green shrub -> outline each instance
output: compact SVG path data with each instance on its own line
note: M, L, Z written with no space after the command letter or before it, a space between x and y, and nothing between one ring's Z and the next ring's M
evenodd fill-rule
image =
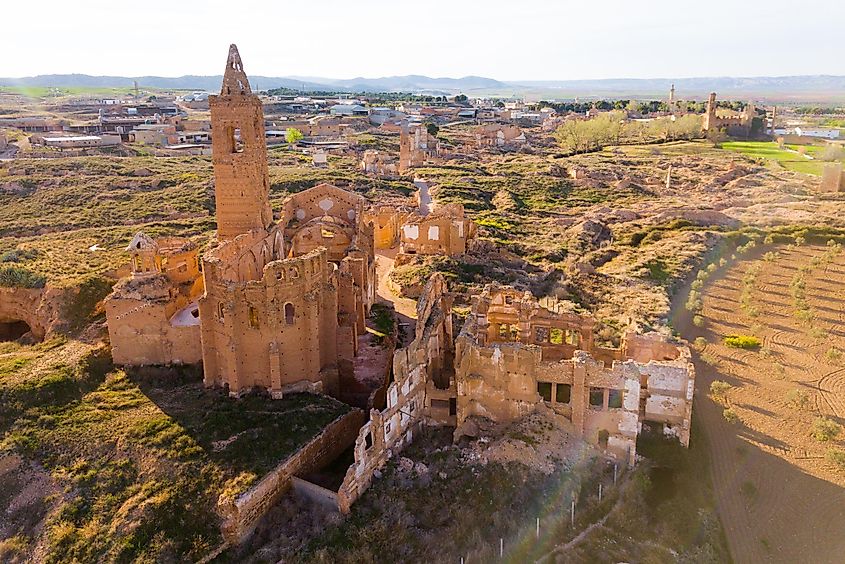
M0 268L0 287L25 288L43 288L46 284L47 280L45 276L33 272L25 268L14 266L8 266Z
M834 363L840 363L842 359L842 355L843 355L841 351L835 347L830 347L825 353L825 357L829 362Z
M744 481L741 485L740 490L743 495L748 498L755 498L757 493L757 489L753 482L749 481Z
M728 391L734 387L730 384L720 380L716 380L711 383L710 388L710 392L713 397L723 401Z
M748 335L729 335L724 338L724 343L729 346L736 348L739 348L747 350L753 350L759 348L761 345L761 341L756 337Z
M810 399L809 394L804 390L797 389L789 391L785 396L785 399L789 405L803 410L809 403Z
M829 449L826 453L826 459L832 464L839 470L845 472L845 450L837 449Z
M704 324L704 318L700 315L695 315L692 321L694 326L697 327L702 327Z
M0 255L0 262L21 262L33 259L38 256L38 251L35 249L15 249L13 250L7 251Z
M723 409L723 416L726 421L730 423L736 423L740 421L738 414L734 410L730 408Z
M703 337L697 337L694 341L694 346L698 351L704 350L704 348L708 345L707 340Z
M827 442L835 439L841 432L841 426L834 421L826 417L818 417L813 422L811 434L815 439L821 442Z

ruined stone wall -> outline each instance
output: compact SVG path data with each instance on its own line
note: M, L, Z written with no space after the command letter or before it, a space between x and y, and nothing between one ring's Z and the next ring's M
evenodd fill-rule
M380 206L369 210L365 213L365 221L373 225L374 239L374 245L375 249L389 249L394 247L399 243L400 231L400 227L412 214L404 209L387 206Z
M332 394L337 394L336 374L327 369L336 368L337 354L337 280L334 266L328 263L325 248L297 258L271 261L265 265L260 278L234 283L217 278L216 264L206 260L206 294L200 301L205 381L207 386L228 385L230 394L238 395L254 387L263 387L277 398L293 386L297 389L310 382L315 390L323 389Z
M466 253L468 240L475 234L475 223L464 217L462 205L440 209L437 213L425 216L412 216L401 225L400 234L400 251L409 254L439 255L457 256Z
M663 424L665 433L688 445L695 374L688 348L671 343L659 334L626 334L621 349L607 349L594 346L592 339L593 319L576 314L550 311L540 306L529 294L491 285L477 299L456 343L455 372L457 403L456 436L473 431L467 421L475 415L501 422L511 421L529 413L541 402L568 418L585 439L602 447L617 458L633 462L637 436L642 420Z
M364 422L364 413L358 409L353 409L326 426L323 431L261 479L261 481L233 500L228 499L219 501L217 509L223 520L221 528L225 540L231 544L241 543L250 534L261 517L268 512L292 486L292 478L296 475L303 475L320 470L333 461L352 444Z
M361 428L355 443L354 462L350 467L338 492L338 503L342 512L347 513L352 505L370 485L376 471L405 446L411 442L424 424L430 421L427 403L427 390L433 383L432 370L438 359L449 356L452 341L451 308L451 297L447 296L445 279L439 274L434 274L426 285L417 307L418 319L414 341L408 346L395 352L393 362L394 381L387 389L387 407L381 411L373 409L370 413L370 421ZM454 395L454 383L447 375L446 381L452 384L451 394Z
M479 147L487 147L491 146L500 147L523 144L526 140L523 131L518 126L513 125L488 124L479 127L476 131L476 140Z
M199 320L188 312L184 313L191 322L180 323L172 318L180 310L171 311L177 302L171 299L168 291L170 286L162 275L146 281L143 295L118 289L105 301L105 310L114 364L132 366L184 364L192 364L200 362L202 358ZM151 287L158 281L165 293L156 296ZM183 298L184 307L190 306Z
M197 301L204 290L203 278L199 269L197 248L191 241L179 238L167 238L154 241L140 231L133 238L126 250L130 253L131 276L123 279L116 284L104 303L113 359L116 364L131 366L182 364L193 364L201 361L202 356Z
M825 192L834 192L845 191L845 172L842 163L826 163L824 167L820 184L820 191Z
M399 170L398 161L394 158L381 153L375 150L368 150L364 152L360 165L362 172L382 178L397 178L399 175Z

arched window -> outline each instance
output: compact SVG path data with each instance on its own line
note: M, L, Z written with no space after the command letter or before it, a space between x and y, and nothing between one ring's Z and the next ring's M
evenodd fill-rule
M218 320L223 321L225 314L225 307L223 302L219 302L217 308L217 312Z
M294 325L295 313L295 306L291 303L286 303L284 307L285 319L286 324L290 325Z

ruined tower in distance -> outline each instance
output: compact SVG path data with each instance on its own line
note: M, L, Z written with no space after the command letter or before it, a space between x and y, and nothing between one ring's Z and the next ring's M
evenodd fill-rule
M262 102L251 91L236 45L232 44L230 48L220 96L209 96L213 141L213 162L215 182L216 214L219 240L228 240L254 229L265 229L271 224L273 217L269 199L269 183Z

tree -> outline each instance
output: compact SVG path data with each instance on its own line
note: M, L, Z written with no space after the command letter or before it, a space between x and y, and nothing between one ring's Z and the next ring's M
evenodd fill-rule
M457 94L454 99L456 103L463 103L467 102L468 98L466 95L462 94Z
M299 130L295 128L288 128L286 131L286 139L287 143L291 144L295 144L304 137L303 133Z
M432 123L427 123L426 125L426 129L428 133L432 136L437 136L438 132L439 132L439 128L436 124Z

